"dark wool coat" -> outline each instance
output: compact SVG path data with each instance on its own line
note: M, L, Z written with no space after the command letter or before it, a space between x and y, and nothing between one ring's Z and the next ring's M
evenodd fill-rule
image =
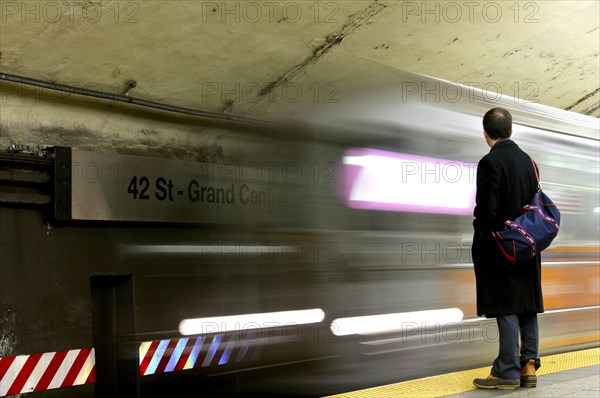
M477 168L477 187L474 227L474 235L472 251L476 281L477 301L477 312L479 316L493 317L504 314L539 313L544 311L541 284L541 258L539 254L534 258L514 265L504 258L490 231L504 229L504 220L516 218L524 205L530 202L537 190L537 182L534 169L529 156L510 139L497 141L486 156L481 159Z

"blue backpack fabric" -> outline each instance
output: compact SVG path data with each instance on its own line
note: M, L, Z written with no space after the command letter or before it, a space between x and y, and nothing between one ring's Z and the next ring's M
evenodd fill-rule
M521 211L521 215L514 220L507 220L504 224L506 228L492 233L504 256L513 264L531 259L543 250L549 246L558 233L560 225L560 213L557 207L547 195L540 188L534 196L530 204L524 206ZM532 159L532 162L539 186L539 178L536 166Z

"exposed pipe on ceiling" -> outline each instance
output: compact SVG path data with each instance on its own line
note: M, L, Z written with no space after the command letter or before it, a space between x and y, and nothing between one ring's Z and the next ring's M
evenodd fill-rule
M118 95L100 91L85 89L44 81L29 78L10 74L0 73L0 80L21 84L44 88L52 90L70 93L120 102L166 111L211 119L227 121L242 124L261 127L272 127L276 126L274 123L246 117L228 114L205 111L187 108L135 98L123 95Z

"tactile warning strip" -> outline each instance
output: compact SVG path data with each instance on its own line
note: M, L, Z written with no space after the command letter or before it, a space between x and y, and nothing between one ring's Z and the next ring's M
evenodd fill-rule
M382 386L335 395L328 398L362 398L401 397L412 398L439 397L464 392L475 388L472 383L473 379L485 377L489 374L490 366L481 368L412 380L383 386ZM590 349L546 356L542 357L542 366L537 372L538 376L589 366L600 364L600 347Z

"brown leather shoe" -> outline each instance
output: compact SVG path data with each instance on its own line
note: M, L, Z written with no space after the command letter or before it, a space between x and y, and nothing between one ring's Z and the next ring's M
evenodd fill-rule
M494 376L490 374L487 378L483 379L478 378L473 381L473 383L476 387L484 389L495 389L510 390L519 388L519 379L502 379Z
M537 383L537 377L535 371L535 359L531 359L522 367L520 375L520 386L531 388L536 387Z

